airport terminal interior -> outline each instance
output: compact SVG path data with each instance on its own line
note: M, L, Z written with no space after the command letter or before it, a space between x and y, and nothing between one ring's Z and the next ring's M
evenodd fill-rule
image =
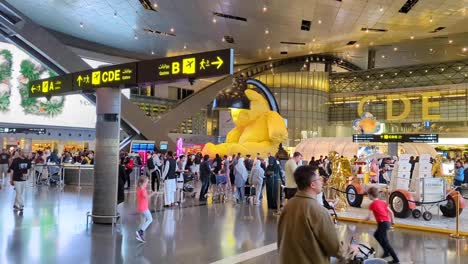
M462 0L95 0L0 0L0 263L213 263L220 264L243 263L376 263L468 263L468 149L468 1Z

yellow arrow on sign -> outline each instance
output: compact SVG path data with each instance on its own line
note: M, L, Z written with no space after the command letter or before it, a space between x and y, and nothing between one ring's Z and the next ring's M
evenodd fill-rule
M81 75L79 75L77 79L78 85L79 86L81 86L81 83L83 79Z
M218 65L217 68L218 69L222 66L223 62L223 60L218 56L217 55L217 60L216 62L212 62L213 65Z

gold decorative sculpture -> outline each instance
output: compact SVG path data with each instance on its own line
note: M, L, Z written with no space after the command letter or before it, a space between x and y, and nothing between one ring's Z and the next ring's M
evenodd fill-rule
M332 173L328 181L328 186L337 190L331 193L335 193L335 208L340 211L345 211L348 206L346 197L345 193L342 193L346 190L347 178L352 176L352 172L351 165L348 159L344 157L341 158L339 154L335 151L331 151L329 154L330 162L332 162Z
M434 164L432 166L432 176L437 177L443 177L442 168L443 156L439 154L437 155L436 155Z

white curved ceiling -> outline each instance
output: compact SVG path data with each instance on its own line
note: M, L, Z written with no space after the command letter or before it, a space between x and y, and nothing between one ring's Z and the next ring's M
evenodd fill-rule
M245 1L223 0L170 0L150 1L158 4L158 12L145 10L137 0L6 0L11 4L36 22L48 28L83 39L119 49L146 54L150 56L166 56L232 47L235 49L237 63L241 63L286 57L279 52L288 50L288 56L324 52L333 52L365 68L367 61L367 48L371 47L377 50L377 59L376 63L378 67L421 63L446 60L465 59L462 48L468 46L467 21L468 3L463 0L420 0L408 14L397 12L407 0L253 0ZM213 11L247 18L247 22L225 19L218 16L213 24ZM175 37L145 33L144 28L168 32L174 29ZM303 19L311 21L311 31L301 31L300 26ZM371 28L388 29L385 33L364 32L361 28ZM234 37L235 43L231 44L221 41L226 34ZM303 42L303 46L281 44L282 41ZM357 41L358 47L345 45L349 41ZM436 33L428 33L438 27L446 28ZM264 34L267 28L270 34Z

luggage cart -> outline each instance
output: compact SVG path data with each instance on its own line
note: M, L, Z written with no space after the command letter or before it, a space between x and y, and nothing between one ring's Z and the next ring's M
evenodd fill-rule
M222 203L226 201L227 194L226 189L228 178L226 175L216 175L216 187L215 192L213 196L213 202L217 201L218 202Z

